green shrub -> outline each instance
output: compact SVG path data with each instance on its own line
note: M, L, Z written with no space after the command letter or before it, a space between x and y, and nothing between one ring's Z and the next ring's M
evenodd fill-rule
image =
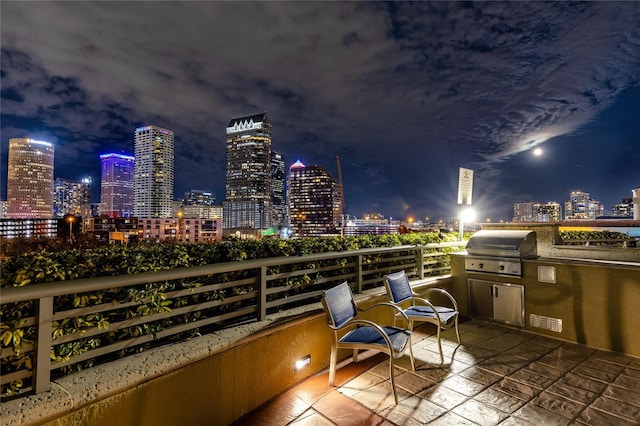
M157 243L128 246L113 245L100 248L44 250L14 256L3 261L0 266L1 287L17 287L42 283L105 276L123 275L224 262L254 259L405 245L418 245L441 242L437 233L411 234L346 237L306 238L289 240L270 238L258 240L231 240L216 244L185 244ZM250 302L236 302L232 306L224 305L155 320L142 324L109 331L109 325L130 319L165 313L187 305L214 302L253 291L250 285L242 285L215 291L199 292L170 299L165 295L173 291L196 288L210 284L240 280L248 276L249 271L237 271L216 275L60 296L54 299L54 312L78 308L111 305L115 308L53 322L51 360L62 362L98 347L145 335L155 336L159 331L179 325L222 314ZM33 352L23 350L24 345L35 341L35 327L26 325L23 319L35 316L34 302L2 304L2 327L0 331L1 348L12 348L15 354L2 358L3 374L24 369L31 370ZM319 271L305 273L271 281L269 287L283 286L287 296L305 292L319 282L330 285L331 276L325 278ZM328 273L337 276L349 273L346 259L298 263L270 267L270 273L318 270L325 266L334 267ZM363 256L363 268L366 272L378 262L399 265L392 255L383 254ZM22 388L29 386L30 380L19 380L3 385L0 394L5 395L20 393ZM95 358L62 367L56 374L60 375L95 365ZM123 356L143 350L163 342L153 342L125 349L117 356ZM56 340L72 334L83 334L89 330L93 331L91 337L82 337L63 344ZM183 340L200 332L196 329L171 336L170 341ZM446 234L445 239L454 240L457 234ZM438 262L447 263L449 258L439 258Z

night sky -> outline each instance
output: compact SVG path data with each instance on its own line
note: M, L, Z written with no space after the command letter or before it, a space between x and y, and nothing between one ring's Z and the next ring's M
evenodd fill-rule
M92 199L99 202L100 154L110 152L133 153L133 129L150 123L176 131L175 198L190 189L212 190L222 202L225 190L225 128L231 118L267 111L273 127L272 148L285 155L286 167L296 161L324 166L337 179L336 155L340 157L349 213L380 212L387 217L437 220L457 214L458 167L474 169L473 204L480 220L511 220L513 202L564 202L574 190L589 192L608 209L640 185L640 2L489 2L382 3L378 2L18 2L1 1L1 197L5 200L8 139L23 136L50 141L56 145L55 176L75 180L92 177ZM533 156L533 147L543 149L542 155Z

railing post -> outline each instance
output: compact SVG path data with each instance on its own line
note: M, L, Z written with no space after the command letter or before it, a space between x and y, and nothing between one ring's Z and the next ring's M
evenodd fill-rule
M51 358L52 331L53 309L53 297L44 297L36 300L36 304L37 326L34 359L34 364L33 388L35 393L41 393L49 390L50 386Z
M363 282L362 255L356 255L355 258L355 279L356 293L362 293Z
M267 284L267 266L261 266L260 268L258 280L258 311L257 320L262 321L266 320Z
M416 250L416 269L419 280L424 278L424 247L417 247Z

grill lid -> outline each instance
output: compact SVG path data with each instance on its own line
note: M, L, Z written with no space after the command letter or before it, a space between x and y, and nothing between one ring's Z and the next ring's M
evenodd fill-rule
M504 257L531 258L537 256L536 239L536 234L534 231L522 230L483 230L477 232L471 237L466 246L467 254L474 255Z

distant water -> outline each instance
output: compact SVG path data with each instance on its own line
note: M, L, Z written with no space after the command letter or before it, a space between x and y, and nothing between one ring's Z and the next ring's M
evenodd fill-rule
M640 227L615 227L597 226L599 227L594 227L594 229L601 230L605 230L613 232L618 232L623 233L629 236L630 237L640 237Z

